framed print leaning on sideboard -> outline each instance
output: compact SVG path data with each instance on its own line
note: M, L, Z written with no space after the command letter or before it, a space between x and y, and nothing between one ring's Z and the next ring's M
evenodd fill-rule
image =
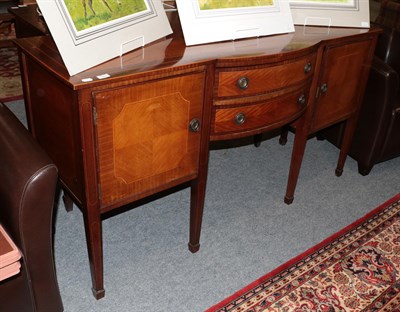
M89 0L36 0L38 5L52 35L67 69L71 76L113 58L166 36L172 32L161 0L99 0L95 1Z
M301 25L332 26L349 27L368 28L370 27L369 0L290 0L290 5L294 24Z
M176 0L177 7L181 23L186 46L222 41L233 40L250 37L257 37L269 35L293 32L294 28L288 0L223 0Z

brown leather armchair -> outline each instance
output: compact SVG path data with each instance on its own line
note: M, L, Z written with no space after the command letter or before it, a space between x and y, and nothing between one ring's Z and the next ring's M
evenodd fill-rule
M383 28L383 32L379 38L360 114L349 155L357 161L359 173L363 175L367 175L375 164L400 156L400 90L399 86L400 60L400 3L396 1L382 1L380 12L375 22L379 27ZM319 137L326 138L332 143L339 147L344 127L342 123L319 133Z
M0 311L14 312L43 311L54 312L63 311L62 303L56 278L52 247L53 219L53 211L58 175L57 168L39 146L26 129L4 104L0 103L0 222L21 252L22 256L20 273L0 282Z

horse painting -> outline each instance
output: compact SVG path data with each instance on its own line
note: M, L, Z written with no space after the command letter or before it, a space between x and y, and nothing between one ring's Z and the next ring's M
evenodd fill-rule
M89 7L93 14L94 15L96 15L96 13L93 8L93 0L82 0L82 2L84 9L84 15L86 20L87 18L87 3ZM111 12L113 11L107 2L107 0L102 0L102 1L109 10Z

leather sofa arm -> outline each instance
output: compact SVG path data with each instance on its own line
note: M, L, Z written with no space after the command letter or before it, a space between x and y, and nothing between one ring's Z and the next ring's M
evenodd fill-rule
M62 311L62 304L55 273L52 236L53 230L53 212L58 176L57 168L26 129L7 107L0 103L0 176L2 181L0 185L0 221L22 253L22 262L21 275L0 284L0 311Z
M363 107L367 105L375 105L379 104L379 111L383 114L387 114L388 111L394 109L399 106L398 100L399 92L399 85L400 81L398 72L389 65L379 58L375 56L371 65L371 68L367 85L367 89L364 98Z
M367 164L376 162L373 158L379 159L379 153L368 153L364 151L378 151L382 150L387 134L387 129L386 125L390 124L393 117L393 113L399 104L398 96L399 92L399 75L390 66L377 57L374 57L363 101L360 112L356 133L353 141L350 155L356 156L360 164L366 163Z
M379 26L383 31L379 36L375 52L375 56L379 57L382 60L390 66L394 71L400 72L400 57L399 59L400 51L400 31L380 25Z

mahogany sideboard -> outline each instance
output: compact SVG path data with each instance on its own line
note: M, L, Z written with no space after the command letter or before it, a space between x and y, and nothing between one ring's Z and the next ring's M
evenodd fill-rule
M102 240L102 214L176 186L189 185L191 189L189 250L194 252L198 251L206 185L210 141L232 139L256 135L291 124L297 126L285 200L289 204L292 200L308 135L332 124L347 120L343 146L339 157L338 168L342 168L348 150L379 30L373 29L330 28L297 26L294 33L187 47L184 42L177 12L168 14L174 33L170 36L73 76L69 76L51 36L26 38L15 40L20 52L26 109L30 131L57 164L67 207L72 210L72 201L82 210L84 220L94 296L98 299L104 296Z

